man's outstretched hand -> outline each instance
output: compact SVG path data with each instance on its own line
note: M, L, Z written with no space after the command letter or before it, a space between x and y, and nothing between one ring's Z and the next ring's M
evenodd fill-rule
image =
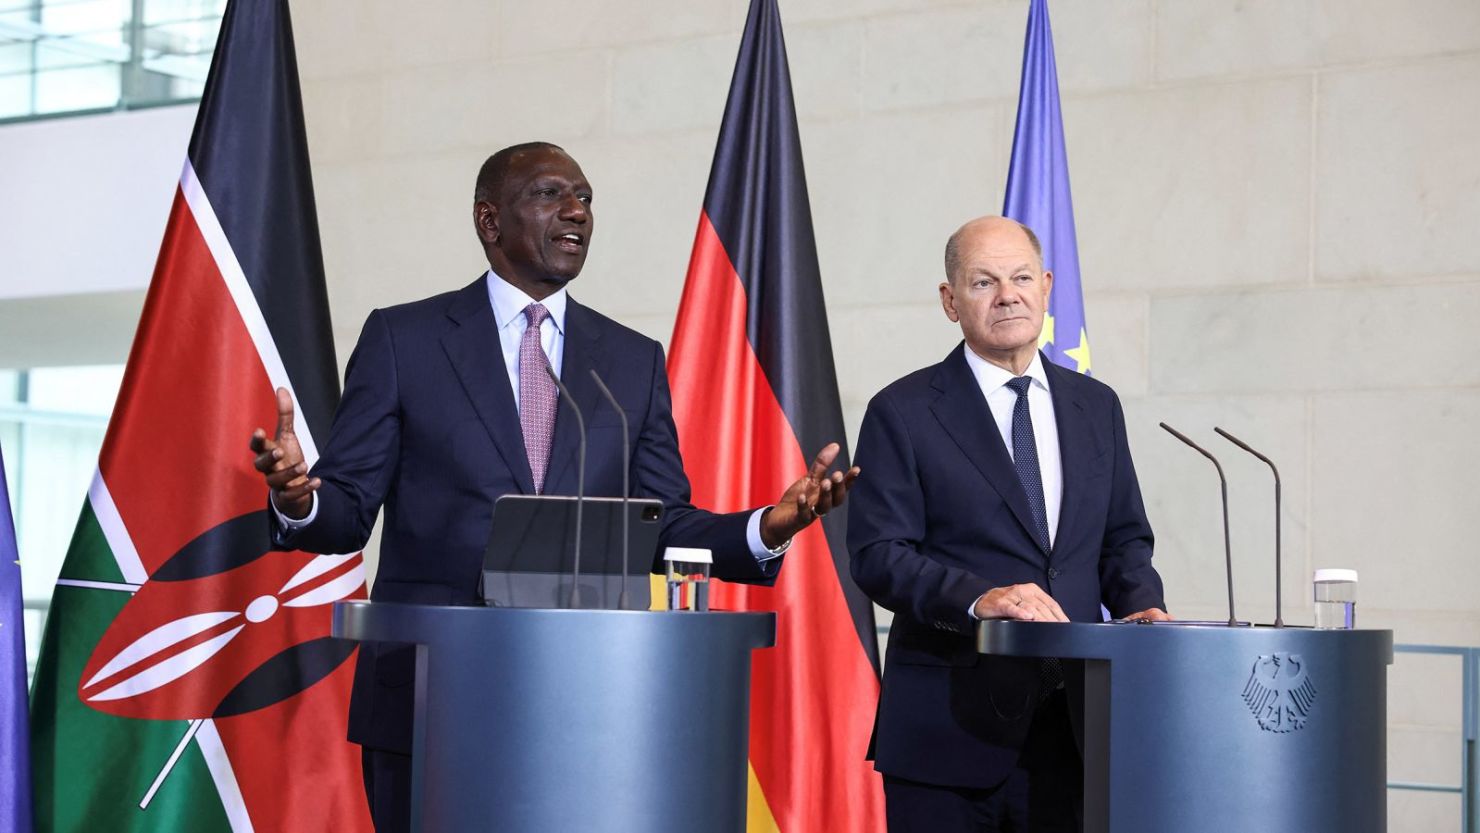
M845 472L827 472L841 450L837 443L830 443L819 452L807 473L788 488L773 508L766 512L761 521L761 538L766 547L774 549L792 538L818 518L844 503L847 493L860 471L856 465Z
M271 501L284 516L297 520L305 518L312 509L312 494L321 484L320 479L308 477L308 469L294 427L294 409L292 397L286 388L278 388L276 392L278 411L278 421L274 437L270 439L261 427L253 432L249 446L255 455L254 467L265 476L265 480L271 491Z

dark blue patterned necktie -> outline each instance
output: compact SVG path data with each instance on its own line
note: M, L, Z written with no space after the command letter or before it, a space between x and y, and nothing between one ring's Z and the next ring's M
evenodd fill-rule
M1043 473L1037 469L1037 443L1033 437L1033 415L1027 411L1027 389L1034 384L1031 376L1019 376L1008 381L1008 388L1014 389L1018 396L1017 404L1012 405L1012 465L1017 466L1018 476L1027 494L1027 506L1033 510L1033 524L1037 529L1037 542L1044 552L1049 552L1048 535L1048 510L1043 502ZM1049 693L1064 685L1064 667L1057 657L1046 657L1037 664L1037 675L1042 686L1039 690L1042 697L1048 697Z
M1020 481L1027 495L1040 545L1046 553L1050 550L1045 500L1027 394L1032 382L1031 377L1021 376L1005 383L1017 393L1012 422L1013 458ZM1043 658L1039 665L1041 696L1045 697L1063 685L1063 674L1061 662L1058 658Z
M1036 527L1035 531L1040 545L1046 553L1051 549L1046 512L1045 498L1029 406L1028 391L1032 383L1031 377L1019 376L1005 383L1018 394L1012 417L1013 460L1020 481L1027 495L1029 505Z

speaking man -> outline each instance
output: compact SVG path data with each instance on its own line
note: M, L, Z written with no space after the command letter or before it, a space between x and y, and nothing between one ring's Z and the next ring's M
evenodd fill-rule
M1058 660L986 658L975 652L974 623L986 617L1050 622L1099 620L1102 602L1117 617L1166 618L1161 582L1151 563L1153 539L1129 452L1121 407L1110 387L1047 362L1037 348L1053 280L1032 231L1008 218L986 217L966 223L948 240L939 295L946 317L960 326L965 341L940 362L897 380L873 398L864 416L855 459L871 473L853 492L848 534L853 577L873 601L894 612L873 747L876 768L884 775L887 820L892 833L973 831L1075 831L1082 800L1082 771Z
M858 470L827 474L839 446L824 447L808 472L789 487L772 508L720 515L694 507L678 447L661 345L569 298L566 287L582 270L593 234L592 188L575 160L554 144L536 142L505 148L489 158L478 172L471 217L491 269L460 290L371 313L347 367L344 393L321 457L310 473L294 433L291 396L280 389L277 435L257 430L250 441L277 515L276 546L326 554L362 549L379 512L385 515L374 601L473 605L494 501L504 494L575 494L578 422L544 368L553 368L589 420L586 494L616 496L623 488L619 421L589 376L592 368L605 380L632 422L630 477L634 495L663 501L661 544L709 547L720 579L767 584L774 581L790 538L843 500ZM378 831L408 829L414 654L409 646L361 645L350 711L350 739L363 746L366 789Z

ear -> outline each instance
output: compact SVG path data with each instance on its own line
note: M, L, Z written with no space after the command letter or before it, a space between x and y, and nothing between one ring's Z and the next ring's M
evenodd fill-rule
M1045 270L1043 274L1044 288L1044 295L1045 301L1050 297L1053 284L1053 275L1051 271Z
M960 317L954 302L954 294L950 281L940 283L938 290L941 302L944 311L948 319L953 322L959 322Z
M480 240L486 245L497 243L499 239L498 210L496 206L486 201L475 201L473 208L473 218L476 232Z

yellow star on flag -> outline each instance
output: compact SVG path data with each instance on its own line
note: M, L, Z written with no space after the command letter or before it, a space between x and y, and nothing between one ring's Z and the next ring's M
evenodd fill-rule
M1079 343L1076 348L1064 351L1065 355L1075 360L1078 372L1089 373L1091 369L1091 354L1086 329L1080 328Z
M1053 342L1054 338L1055 326L1054 318L1050 313L1045 313L1043 325L1038 342L1038 345L1040 349Z

